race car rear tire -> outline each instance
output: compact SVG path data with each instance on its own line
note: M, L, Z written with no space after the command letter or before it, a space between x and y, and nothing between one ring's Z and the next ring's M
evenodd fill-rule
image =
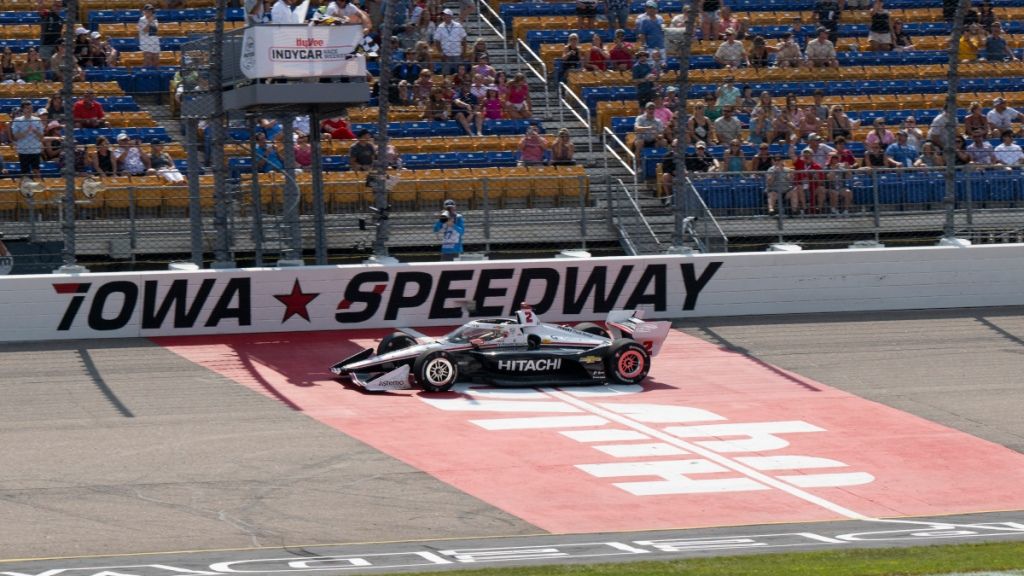
M611 338L609 332L604 328L596 324L589 322L582 322L575 325L574 328L583 332L607 338Z
M434 350L422 353L415 360L413 366L413 374L418 385L424 390L431 392L443 392L449 390L455 383L458 377L458 365L448 352Z
M610 383L619 384L637 384L645 379L650 369L650 356L646 349L639 343L633 340L623 338L613 342L606 353L604 358L606 378Z
M385 336L378 345L375 353L379 355L413 346L417 343L415 339L405 333L396 331Z

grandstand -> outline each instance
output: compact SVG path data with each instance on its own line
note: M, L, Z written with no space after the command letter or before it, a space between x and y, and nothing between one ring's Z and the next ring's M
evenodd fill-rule
M592 33L611 43L615 35L599 19L596 30L578 30L574 2L481 2L464 24L469 33L465 65L474 67L474 41L480 38L492 69L510 76L523 72L529 87L529 117L512 118L508 111L467 127L454 113L438 117L412 101L421 86L426 95L456 81L468 87L473 75L444 78L438 47L427 48L430 65L417 60L416 38L401 35L397 44L409 92L398 95L386 120L399 177L390 192L392 211L389 245L406 257L436 252L436 243L428 225L443 199L455 198L471 223L470 248L496 257L583 247L599 253L663 251L678 238L680 214L656 184L667 149L648 147L636 158L634 124L640 109L631 70L580 70L562 61L569 34L578 34L582 53L589 53ZM881 117L893 129L913 115L925 129L943 108L947 86L947 50L951 27L940 0L889 0L884 3L914 44L911 50L869 51L870 11L847 9L835 31L838 68L746 67L725 71L714 61L718 38L694 42L685 101L691 109L728 76L755 95L768 91L775 106L782 107L790 94L801 109L814 105L816 92L825 105L842 105L856 124L848 136L850 150L861 159L872 119ZM75 84L76 97L92 90L106 113L105 127L75 127L73 137L86 159L98 156L98 137L115 144L122 133L147 148L157 140L182 175L198 162L202 234L210 250L216 197L208 133L189 143L181 119L182 62L190 42L212 33L216 11L208 0L185 0L155 11L160 24L158 66L144 66L137 26L141 5L123 0L80 1L77 24L116 60L84 69L84 79ZM743 170L689 174L701 208L695 215L702 226L685 228L687 245L759 249L782 238L812 246L834 246L865 239L893 242L933 241L945 224L943 177L939 170L858 170L847 179L855 201L847 219L826 218L825 206L808 206L807 219L784 213L769 219L764 173L750 172ZM102 192L86 195L81 185L94 164L86 160L77 179L78 254L88 259L127 259L135 266L155 265L190 253L189 185L150 173L102 175ZM351 139L324 139L319 163L296 175L303 247L311 249L322 214L331 260L366 257L374 232L363 228L375 199L365 177L350 160ZM282 250L289 175L266 167L254 149L254 133L242 117L231 119L223 149L232 246L240 262L255 250L268 258ZM957 228L982 240L1011 238L1024 227L1018 209L1024 201L1024 181L1017 166L999 171L961 171L957 178ZM43 109L60 86L51 70L40 83L16 81L38 44L45 17L34 2L0 1L0 48L10 48L15 75L0 85L0 112L16 108L24 98ZM17 178L0 179L0 232L51 240L60 239L64 183L56 158L41 163L42 191L26 199ZM745 28L744 48L749 50L756 35L775 43L798 23L805 31L817 27L816 0L733 0L725 2ZM996 97L1024 105L1024 64L1019 60L962 62L958 107L980 101L987 111ZM549 138L566 128L575 147L573 162L560 162L549 149L537 163L525 162L520 140L532 124ZM994 13L1018 58L1024 31L1024 0L994 0ZM380 112L376 98L346 111L351 131L376 133ZM665 53L657 91L677 84L678 57ZM751 110L739 108L737 117L743 126L742 156L749 159L758 151L750 139ZM7 138L0 146L7 173L18 174L17 154ZM242 8L228 8L224 29L235 32L245 24ZM666 23L683 8L678 0L657 3ZM707 149L712 157L725 161L726 143L711 141ZM315 200L313 171L322 173L323 203ZM631 3L630 25L645 11L645 2ZM786 142L771 143L770 154L791 154ZM636 31L627 28L624 40L636 50ZM366 68L376 77L381 67L372 57ZM432 73L419 85L421 69Z

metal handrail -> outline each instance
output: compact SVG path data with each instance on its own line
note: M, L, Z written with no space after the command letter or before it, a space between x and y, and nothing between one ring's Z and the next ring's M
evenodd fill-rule
M593 153L593 123L591 119L591 111L584 101L563 82L559 82L558 86L559 90L559 103L560 121L564 121L564 116L563 111L566 109L580 122L587 128L589 152ZM564 98L563 95L569 95L583 110L583 115L573 108L571 103Z
M620 139L609 128L605 127L602 134L602 143L606 154L610 154L633 176L634 188L634 194L638 193L639 179L638 181L637 159L635 153ZM618 144L629 158L628 162L611 144ZM611 143L608 142L610 137Z
M628 188L624 182L621 179L617 179L632 207L637 216L639 217L640 221L656 245L660 247L661 243L650 224L644 215L639 205L630 193Z
M521 39L517 39L515 48L517 60L525 66L543 83L544 89L544 103L546 108L550 106L549 93L549 86L547 66L543 60L525 43ZM527 60L521 51L524 51L533 58L535 63L540 65L540 70L537 70L531 62Z
M478 0L477 5L477 13L479 20L485 23L497 35L501 38L503 45L503 62L508 65L508 50L509 46L507 28L505 23L498 12L495 11L486 0ZM484 16L484 9L500 24L500 29L493 24L490 19Z
M722 238L724 251L728 251L728 246L729 240L727 236L712 212L688 175L685 178L685 184L689 189L698 202L701 210L706 220L711 222L717 232L718 237ZM706 246L703 240L699 238L695 233L690 235L696 239L700 246L701 252L707 252ZM696 232L696 228L691 222L692 232Z

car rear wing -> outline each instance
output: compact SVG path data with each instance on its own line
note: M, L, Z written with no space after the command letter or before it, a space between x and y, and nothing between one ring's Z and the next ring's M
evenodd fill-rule
M626 337L635 340L645 347L651 356L656 356L659 352L668 335L671 325L669 321L645 321L640 318L642 314L640 310L612 310L606 318L606 327L613 339Z

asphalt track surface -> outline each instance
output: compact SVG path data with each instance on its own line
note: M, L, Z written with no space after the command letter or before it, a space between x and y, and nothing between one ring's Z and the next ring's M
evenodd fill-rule
M500 546L517 550L500 559L502 565L543 561L614 561L746 551L744 545L658 545L665 540L725 537L768 538L762 548L787 550L853 543L837 535L907 529L854 522L545 537L542 530L318 422L146 340L101 341L4 345L0 350L0 562L0 573L75 567L157 564L194 567L253 558L314 557L329 554L393 554L380 564L392 569L453 568L458 550ZM968 310L679 321L679 330L748 356L752 361L785 370L1024 453L1024 385L1024 311L1017 309L973 309ZM862 539L855 545L904 545L972 539L1024 538L1023 524L1024 513L1008 512L940 519L977 529L931 530L931 537ZM566 545L565 556L530 555L537 545ZM123 555L173 551L198 552L131 557ZM361 571L339 559L338 570ZM792 533L816 533L808 542ZM94 556L61 561L31 559ZM407 554L426 561L406 562Z

